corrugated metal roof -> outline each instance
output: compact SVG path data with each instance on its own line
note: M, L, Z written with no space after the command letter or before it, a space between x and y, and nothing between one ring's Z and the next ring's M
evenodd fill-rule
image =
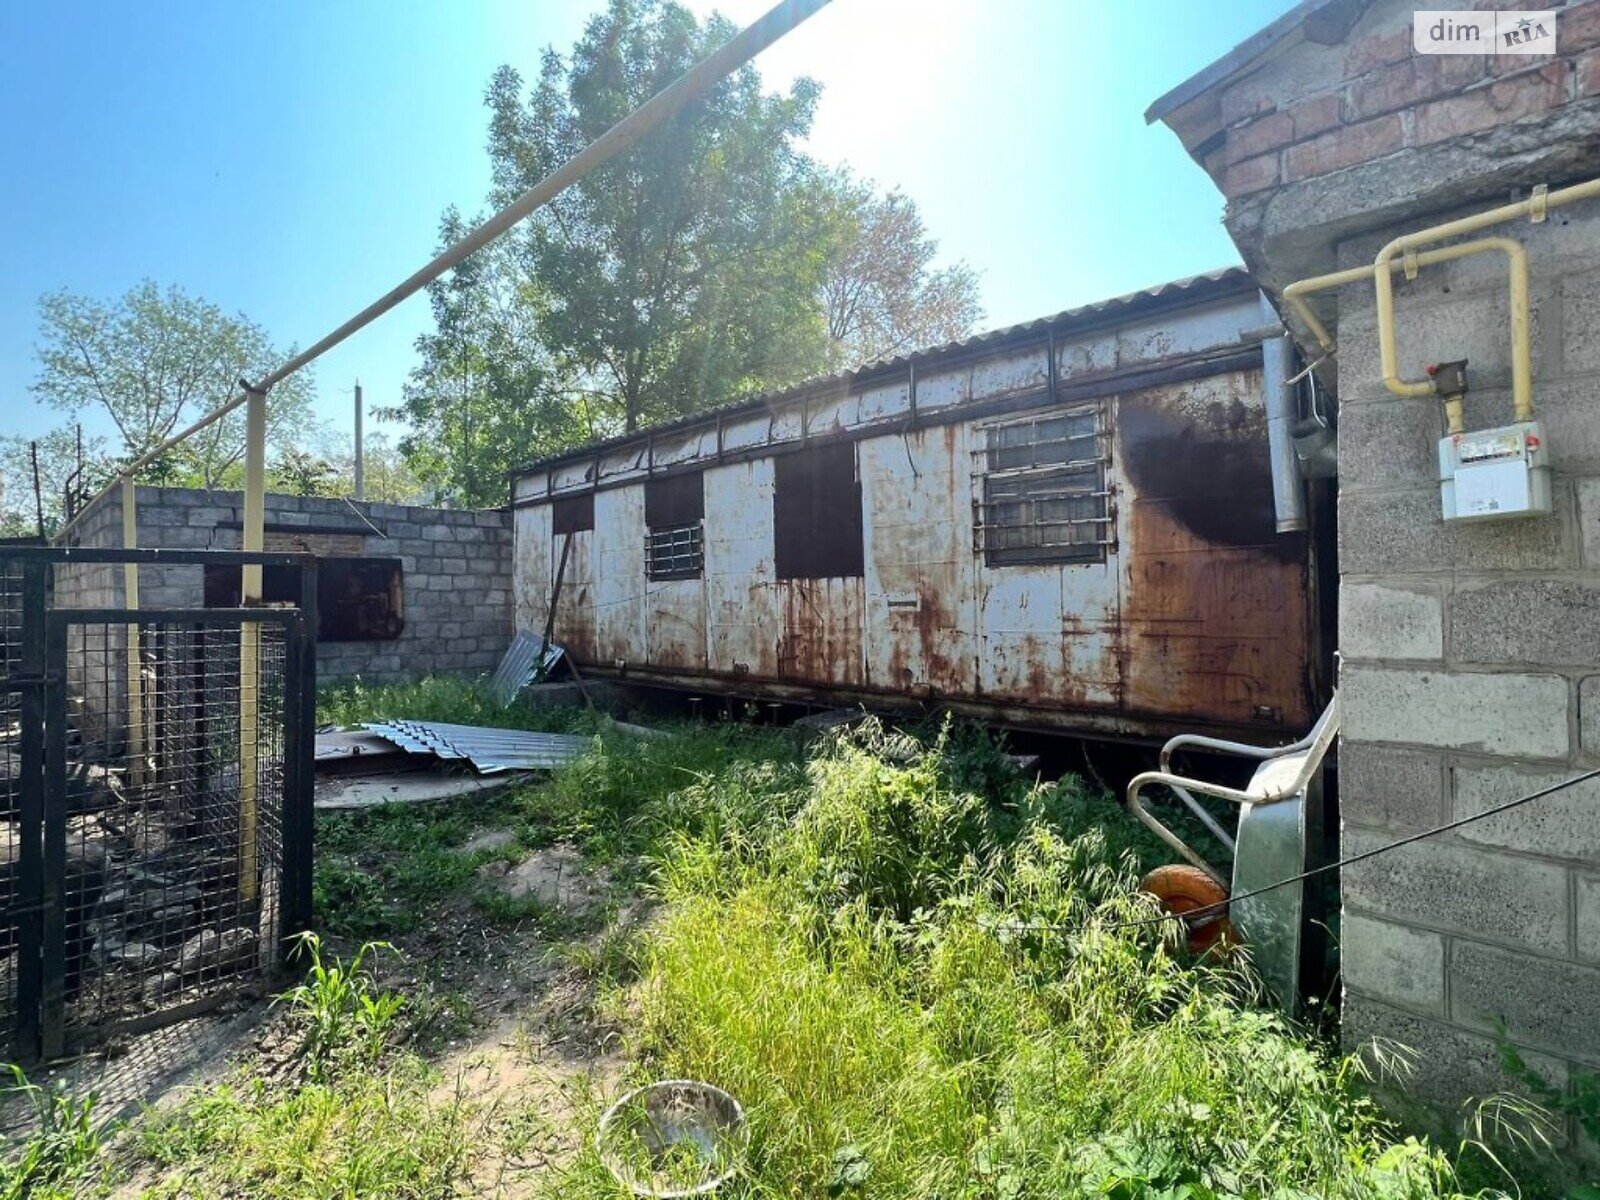
M1250 273L1243 266L1230 266L1172 281L938 345L867 363L844 372L814 377L778 391L762 393L623 435L597 441L537 460L510 471L513 478L560 463L591 457L600 452L643 440L653 434L707 423L721 416L769 408L814 392L834 390L880 375L948 357L978 354L1054 330L1099 322L1108 317L1128 316L1175 307L1254 286Z
M594 745L593 739L582 736L410 720L364 723L363 728L395 744L410 753L431 755L444 760L466 761L480 773L487 774L511 770L551 770L573 761L589 751Z

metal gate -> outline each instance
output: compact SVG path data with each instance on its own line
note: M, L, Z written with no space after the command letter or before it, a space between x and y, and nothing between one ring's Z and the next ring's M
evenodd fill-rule
M0 1023L14 1060L48 1059L252 995L281 966L289 935L310 926L314 694L315 565L306 555L0 547ZM205 567L241 568L249 564L298 572L298 606L199 608ZM110 608L121 566L156 568L163 581L158 594L192 596L194 607Z

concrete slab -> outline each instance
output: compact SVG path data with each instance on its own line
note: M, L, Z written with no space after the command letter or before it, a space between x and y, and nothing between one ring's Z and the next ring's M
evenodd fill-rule
M420 804L473 796L485 798L501 793L531 778L530 772L516 772L483 777L468 774L452 775L422 771L398 771L355 777L317 779L313 806L319 811L357 810L391 804Z

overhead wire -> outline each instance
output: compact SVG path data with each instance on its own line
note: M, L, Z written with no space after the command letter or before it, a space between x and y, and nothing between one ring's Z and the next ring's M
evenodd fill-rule
M1600 778L1600 768L1595 768L1536 791L1481 811L1293 875L1230 897L1226 900L1181 913L1164 913L1151 917L1126 920L1099 927L1107 931L1160 924L1176 920L1188 923L1225 913L1230 905L1248 899L1346 867L1501 814L1584 782ZM1066 927L1059 925L1027 927L1037 929Z

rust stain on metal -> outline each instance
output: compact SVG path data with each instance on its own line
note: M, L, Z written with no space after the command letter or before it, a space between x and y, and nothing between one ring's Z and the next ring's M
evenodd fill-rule
M1276 534L1263 412L1251 399L1259 390L1259 376L1241 373L1124 396L1119 405L1118 430L1130 533L1126 543L1122 619L1125 702L1129 710L1170 713L1236 724L1257 720L1269 712L1271 724L1299 726L1311 717L1306 671L1311 626L1307 550L1302 536Z
M758 694L839 698L856 691L1013 715L1061 728L1150 735L1181 724L1207 729L1282 731L1305 726L1313 715L1308 666L1313 645L1309 547L1303 537L1276 533L1259 374L1247 369L1103 398L1111 541L1101 561L989 565L974 544L972 500L984 469L982 423L945 423L819 446L771 460L709 468L705 473L706 576L644 591L643 568L596 548L591 531L578 534L559 613L558 636L580 662L610 667L606 654L623 628L637 642L628 670L689 678ZM639 596L630 621L606 616L627 595Z
M861 581L855 578L789 579L778 584L783 603L782 631L777 650L777 665L779 678L840 685L864 685L862 644Z
M668 585L663 590L668 597L684 596L690 602L683 604L664 603L660 596L647 612L647 638L650 663L668 669L685 670L705 668L706 662L706 629L701 615L704 611L703 589L698 580Z

